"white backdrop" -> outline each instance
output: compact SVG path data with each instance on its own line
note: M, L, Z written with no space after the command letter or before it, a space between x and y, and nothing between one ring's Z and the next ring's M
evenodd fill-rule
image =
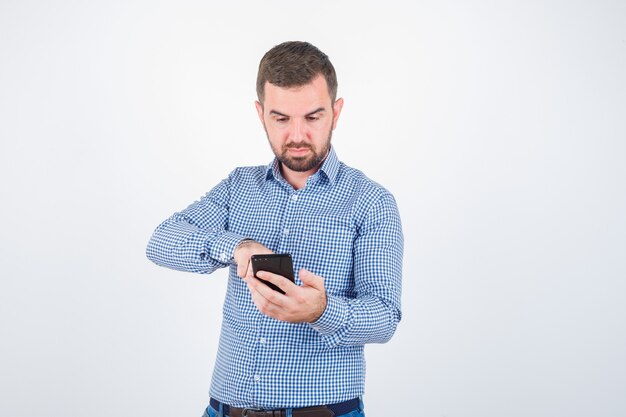
M626 188L626 4L622 1L427 1L419 2L153 1L0 1L0 213L3 223L0 234L0 415L15 417L200 416L205 404L217 343L226 273L197 276L158 268L147 261L143 250L157 223L202 195L236 166L266 164L272 156L254 110L256 66L264 51L285 40L308 40L331 56L339 75L339 94L347 101L333 140L340 158L389 188L399 201L406 239L402 321L390 344L367 346L368 376L365 400L368 415L461 416L626 416Z

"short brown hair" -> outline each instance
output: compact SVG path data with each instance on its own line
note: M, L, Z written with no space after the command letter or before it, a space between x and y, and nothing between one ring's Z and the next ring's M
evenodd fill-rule
M328 87L329 96L334 104L337 93L337 80L335 70L327 55L308 42L296 41L288 41L275 46L266 53L261 60L259 66L256 85L258 100L263 104L264 96L264 89L266 81L279 87L299 87L309 83L320 74L324 76Z

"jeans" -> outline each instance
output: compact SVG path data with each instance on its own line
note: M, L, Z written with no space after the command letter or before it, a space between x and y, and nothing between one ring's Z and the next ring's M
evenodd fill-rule
M365 415L362 401L360 401L360 405L358 409L348 413L340 415L334 417L365 417ZM205 411L202 417L218 417L219 411L214 409L209 406ZM291 409L287 409L286 417L291 417ZM229 417L227 416L219 416L222 417Z

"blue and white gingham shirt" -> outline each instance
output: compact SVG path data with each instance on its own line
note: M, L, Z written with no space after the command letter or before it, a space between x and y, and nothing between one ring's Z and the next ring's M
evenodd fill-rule
M400 319L400 308L403 238L398 210L393 196L362 173L341 163L332 148L320 170L309 178L304 188L296 190L283 179L276 160L268 166L238 168L201 199L159 225L148 244L147 255L156 264L183 271L209 273L221 267L230 267L230 272L223 312L222 329L210 395L224 403L239 407L283 408L311 406L339 402L363 395L365 379L364 343L385 343L393 334ZM233 257L234 248L244 238L254 239L277 253L291 253L297 284L301 284L297 273L302 267L324 278L328 301L327 308L317 322L293 324L276 320L261 314L253 303L246 285L237 275Z

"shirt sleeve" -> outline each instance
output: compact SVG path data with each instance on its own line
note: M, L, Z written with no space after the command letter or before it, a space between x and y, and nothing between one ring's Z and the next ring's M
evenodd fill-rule
M396 203L392 195L387 192L371 206L354 242L354 275L356 298L351 298L328 295L327 308L319 319L311 324L323 337L329 346L341 346L362 345L366 343L385 343L392 337L401 318L401 288L403 245L403 237L400 219Z
M232 262L233 252L238 244L244 237L228 231L229 205L230 186L228 177L199 200L195 202L185 209L174 214L158 226L154 232L148 244L146 252L148 258L155 264L177 270L199 273L210 273L219 268L227 266Z

